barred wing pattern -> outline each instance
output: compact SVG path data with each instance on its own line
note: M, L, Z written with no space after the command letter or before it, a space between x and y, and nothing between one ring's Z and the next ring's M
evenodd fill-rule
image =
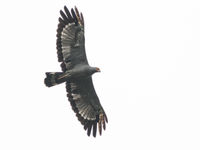
M82 13L79 14L78 10L75 6L75 9L71 9L71 14L65 5L64 11L60 11L62 18L59 18L59 22L57 32L57 47L58 61L61 62L61 67L63 72L71 69L77 65L84 65L88 63L85 51L84 26L84 21ZM107 117L100 103L97 95L93 86L92 77L80 79L73 81L66 81L67 96L70 103L78 119L87 131L89 137L93 129L93 136L96 137L97 127L98 126L100 136L102 133L102 126L105 131L106 126L106 122L108 122Z
M107 123L107 117L100 103L93 87L92 80L91 78L87 78L89 79L81 80L81 79L77 81L69 82L66 83L66 87L68 94L68 98L71 104L72 108L76 114L76 115L78 118L78 119L87 131L88 136L90 136L91 131L93 128L93 136L96 137L97 124L98 122L98 125L100 136L102 132L102 125L104 130L106 129L106 127L105 120Z
M63 71L70 69L79 64L88 64L85 52L84 39L84 24L83 17L82 13L80 18L80 15L76 15L79 14L77 9L74 9L76 10L76 14L73 8L72 10L71 8L71 15L70 13L66 6L64 8L65 14L61 9L60 13L62 17L63 18L59 18L59 22L57 32L57 47L58 61L61 62L61 67Z

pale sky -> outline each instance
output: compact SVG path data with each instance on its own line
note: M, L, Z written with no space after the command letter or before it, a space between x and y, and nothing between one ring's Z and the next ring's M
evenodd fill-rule
M0 150L66 150L70 149L77 150L83 149L92 150L118 149L129 150L200 150L200 41L200 0L139 0L135 1L129 0L102 0L98 1L84 0L31 0L8 0L0 2L0 17L1 21L0 28L0 64L1 72L0 85L1 89L0 100ZM56 32L60 8L62 10L65 4L69 9L75 5L83 13L85 21L86 52L90 65L100 67L101 73L93 75L94 86L109 120L107 127L102 136L88 137L82 126L77 119L66 97L65 84L49 88L45 87L43 83L46 71L60 71L60 65L57 61L56 46Z

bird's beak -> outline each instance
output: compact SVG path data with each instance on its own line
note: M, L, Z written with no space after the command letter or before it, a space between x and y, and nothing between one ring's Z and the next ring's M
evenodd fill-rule
M98 72L101 72L99 68L96 68L97 73Z

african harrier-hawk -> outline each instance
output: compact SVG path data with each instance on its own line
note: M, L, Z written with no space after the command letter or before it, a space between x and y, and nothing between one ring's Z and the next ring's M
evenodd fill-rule
M101 105L98 97L95 91L92 80L92 75L96 72L100 72L100 69L96 67L91 67L88 63L86 56L85 48L84 27L84 21L82 13L80 13L76 7L71 9L71 13L65 5L63 12L61 9L60 13L61 17L59 18L59 22L57 30L57 48L58 60L61 64L62 72L47 72L46 77L44 81L46 86L49 87L62 83L66 82L67 96L70 103L78 119L87 131L87 135L90 136L91 131L93 131L93 136L96 137L97 126L98 126L100 136L102 132L102 126L105 131L106 126L106 122L108 122L107 117Z

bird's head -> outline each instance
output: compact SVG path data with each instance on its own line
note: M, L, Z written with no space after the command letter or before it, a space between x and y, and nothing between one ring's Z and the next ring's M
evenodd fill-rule
M99 68L97 67L95 67L96 72L101 72Z
M90 68L91 74L98 72L100 72L100 69L97 67L92 67Z

